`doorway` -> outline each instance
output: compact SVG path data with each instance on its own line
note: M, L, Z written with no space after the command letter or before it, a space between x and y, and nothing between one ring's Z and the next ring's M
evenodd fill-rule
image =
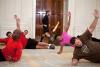
M36 36L36 40L37 38L39 40L41 36L43 31L41 30L43 30L42 27L42 19L45 13L44 12L48 10L49 10L50 13L49 18L49 26L50 24L49 28L49 32L50 34L52 30L59 20L60 23L57 29L57 32L60 33L63 31L63 0L36 0L36 34L35 32Z

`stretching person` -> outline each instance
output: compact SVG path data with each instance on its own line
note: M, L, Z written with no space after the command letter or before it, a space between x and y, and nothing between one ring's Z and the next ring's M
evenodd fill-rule
M8 31L6 34L7 38L11 38L12 36L12 32Z
M22 33L18 30L14 30L13 35L12 33L12 38L8 38L7 43L6 41L6 46L2 49L0 49L0 61L5 61L16 62L20 60L22 53L22 44L19 39L20 33Z
M96 42L92 40L91 41L92 33L94 30L97 24L99 16L99 13L96 9L94 12L94 19L92 23L85 32L81 35L80 36L79 38L75 37L72 37L72 39L70 41L71 44L74 45L75 45L75 47L72 60L72 65L77 65L80 59L85 59L95 63L100 63L100 50L99 52L100 48L100 42Z
M71 37L72 36L68 35L68 31L70 24L71 17L71 13L69 12L67 13L68 19L68 20L66 24L65 23L64 31L61 36L58 36L57 39L59 41L60 45L60 49L58 53L59 54L61 54L63 50L63 47L66 45L70 44L70 41Z
M28 34L28 30L24 30L24 35L27 35Z
M56 31L60 23L59 20L56 25L51 32L51 34L49 39L49 43L52 43L53 44L56 39L55 40L56 36Z
M24 36L26 35L22 32L20 36L20 39L23 45L23 48L26 49L49 49L47 48L51 49L55 49L55 45L49 44L43 42L39 42L34 39L30 38L29 39ZM19 25L20 21L20 17L19 19L17 15L13 16L15 17L17 25L17 29L21 31L20 27L20 23Z

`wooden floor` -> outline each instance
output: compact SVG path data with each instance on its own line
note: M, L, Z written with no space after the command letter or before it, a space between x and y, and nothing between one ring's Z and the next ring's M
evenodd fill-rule
M71 64L71 61L73 49L72 47L67 46L64 48L64 52L60 55L57 54L57 52L59 48L60 47L56 47L56 49L55 50L47 49L36 49L32 50L34 49L28 50L25 49L24 48L23 53L22 57L20 61L16 63L2 62L0 62L0 67L73 67ZM100 64L90 63L90 62L85 60L81 60L79 64L77 64L79 65L74 67L99 67L100 67Z

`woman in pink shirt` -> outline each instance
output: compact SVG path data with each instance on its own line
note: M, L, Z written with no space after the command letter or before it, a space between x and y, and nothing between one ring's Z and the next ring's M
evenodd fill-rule
M62 35L57 37L57 41L58 40L60 44L60 48L59 52L56 53L61 54L63 50L63 48L65 45L69 45L70 43L71 36L67 33L70 25L71 13L69 12L67 13L68 19L68 21L64 27L64 32L62 32Z

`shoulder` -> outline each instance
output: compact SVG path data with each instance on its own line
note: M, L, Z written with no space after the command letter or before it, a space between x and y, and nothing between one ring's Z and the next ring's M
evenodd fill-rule
M89 30L88 28L82 35L79 36L82 37L91 37L92 35L92 34Z
M86 29L85 34L87 34L92 35L92 34L87 27L87 31Z
M24 31L23 33L22 31L20 35L24 35Z

